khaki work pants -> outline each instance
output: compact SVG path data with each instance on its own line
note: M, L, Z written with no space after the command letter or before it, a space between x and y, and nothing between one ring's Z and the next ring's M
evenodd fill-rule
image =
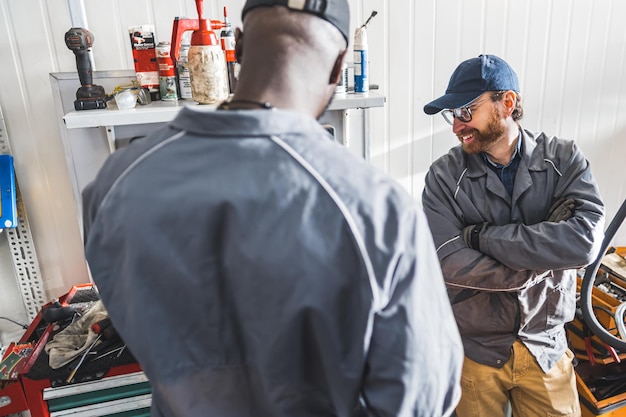
M573 355L569 348L559 361L548 373L544 373L530 352L520 341L516 340L512 348L512 355L503 367L499 369L477 363L466 357L464 361L461 383L462 387L462 398L456 409L457 417L506 417L507 402L511 404L513 417L581 417L581 411L576 386L574 369L572 365Z

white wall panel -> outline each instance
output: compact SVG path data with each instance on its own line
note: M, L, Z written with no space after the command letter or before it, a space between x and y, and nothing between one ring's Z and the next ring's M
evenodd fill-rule
M71 195L66 168L58 162L65 158L59 138L56 115L51 100L51 91L47 73L57 70L57 43L55 39L58 19L68 19L69 15L64 1L1 1L0 6L1 20L4 24L0 26L0 54L2 61L0 68L0 78L2 85L0 92L0 103L4 112L7 131L15 158L15 166L32 229L35 236L35 245L47 289L55 293L69 282L85 281L84 264L68 254L82 254L82 248L75 219L75 208L67 204Z
M626 195L622 171L626 166L626 30L623 24L626 2L619 0L350 0L352 29L363 23L373 9L379 12L368 27L370 54L371 82L379 85L387 100L385 108L371 110L371 163L394 177L419 200L424 176L431 162L458 143L441 116L427 117L422 110L424 104L443 93L452 72L459 62L482 53L493 53L508 60L520 76L526 114L522 126L575 140L586 154L598 179L611 218ZM16 167L31 225L46 287L50 297L64 293L69 285L87 280L75 210L58 127L59 117L55 112L48 74L52 72L75 71L75 57L64 44L64 34L72 25L68 0L0 0L0 100L16 160ZM174 16L196 17L195 4L193 0L83 0L88 27L95 37L93 53L96 70L133 69L127 26L142 24L155 24L157 40L170 40ZM205 0L205 17L219 19L224 5L228 7L231 21L238 27L243 0ZM355 132L360 132L362 120L355 111L352 118ZM615 242L626 246L626 232L621 230ZM13 278L0 267L0 281Z

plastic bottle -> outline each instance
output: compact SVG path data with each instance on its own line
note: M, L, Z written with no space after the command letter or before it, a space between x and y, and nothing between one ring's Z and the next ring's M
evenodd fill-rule
M364 26L357 28L355 32L354 45L354 89L355 93L363 93L369 91L369 73L368 50L367 33L365 25Z
M196 0L198 15L199 29L192 33L191 44L188 54L188 61L191 78L191 82L192 96L193 100L201 104L211 104L227 100L229 93L228 78L225 58L219 41L215 33L209 28L207 20L203 16L203 0Z

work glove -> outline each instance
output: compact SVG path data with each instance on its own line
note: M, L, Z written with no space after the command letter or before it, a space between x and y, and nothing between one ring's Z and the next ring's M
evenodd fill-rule
M463 239L468 247L475 250L480 250L479 233L483 228L484 224L475 224L477 225L472 225L464 227L462 234Z
M549 211L546 221L551 222L557 222L563 221L569 219L573 215L575 207L575 201L570 198L565 198L563 197L552 204Z

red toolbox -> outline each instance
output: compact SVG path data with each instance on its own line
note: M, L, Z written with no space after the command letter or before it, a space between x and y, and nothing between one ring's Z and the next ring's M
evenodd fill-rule
M63 322L48 323L42 319L42 312L53 303L47 303L40 311L18 342L11 343L4 355L0 364L0 416L6 416L28 410L32 417L51 417L69 415L76 416L103 416L123 413L134 416L148 416L151 401L150 384L129 349L124 349L96 361L86 362L76 371L72 379L68 378L71 373L67 366L52 370L48 363L50 358L44 349L47 342L63 329ZM72 307L77 311L89 309L99 298L96 288L91 283L72 287L70 291L53 304L65 307Z

